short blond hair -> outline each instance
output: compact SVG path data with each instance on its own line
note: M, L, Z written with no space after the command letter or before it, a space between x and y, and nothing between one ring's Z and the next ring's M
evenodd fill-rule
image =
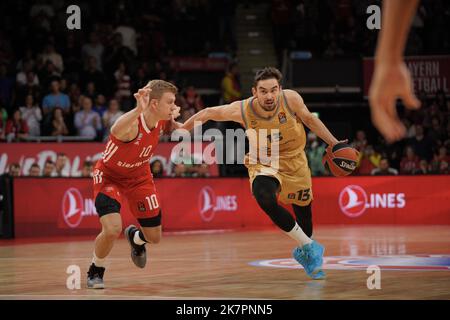
M160 99L162 95L166 92L172 92L173 94L177 94L178 90L176 86L169 82L162 80L157 79L159 80L153 80L149 81L146 87L148 87L153 90L152 91L150 95L152 99Z

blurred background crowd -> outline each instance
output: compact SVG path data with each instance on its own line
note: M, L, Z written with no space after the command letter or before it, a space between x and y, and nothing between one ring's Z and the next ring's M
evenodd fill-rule
M182 122L203 108L246 98L251 94L244 90L240 70L243 62L238 59L240 47L237 31L237 0L201 0L109 1L79 2L82 14L82 29L69 31L66 27L68 1L6 1L0 2L0 11L9 13L0 22L0 148L2 143L46 141L43 137L53 137L57 142L72 137L72 141L105 141L115 120L134 106L133 93L152 79L162 79L174 83L180 89L176 102L181 108L181 117L177 120ZM360 175L431 174L449 174L450 126L450 102L442 90L433 95L417 92L423 104L419 111L399 110L408 131L407 139L393 145L387 145L373 130L366 111L321 109L325 123L338 113L346 115L352 137L348 137L352 145L360 151L360 165L356 173ZM326 59L360 58L373 55L377 33L366 30L366 6L380 1L354 1L268 0L267 23L271 26L278 67L283 65L283 53L299 51L308 52L311 56ZM450 9L448 1L421 1L408 42L406 55L448 54L450 50ZM226 66L220 73L180 72L173 63L173 57L217 58L226 59ZM307 154L313 176L328 175L321 161L326 145L312 133L308 133ZM55 163L49 160L44 167L32 166L29 176L62 176L66 155L60 153ZM174 165L172 176L208 177L207 164L196 165L186 160L185 164ZM155 177L165 176L162 162L156 159L150 164ZM238 165L236 170L221 170L221 175L245 175L245 169ZM85 161L81 176L89 176L93 166L92 161ZM256 5L252 0L238 4L246 9ZM13 175L19 164L10 165L9 172ZM226 123L222 129L234 126ZM359 95L359 102L365 100Z

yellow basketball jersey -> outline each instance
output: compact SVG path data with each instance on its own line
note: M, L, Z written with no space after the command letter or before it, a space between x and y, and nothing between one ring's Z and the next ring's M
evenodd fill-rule
M276 110L275 114L269 118L264 118L258 115L255 111L257 101L255 97L250 98L242 101L241 108L243 121L247 130L247 135L252 146L252 140L257 144L258 154L266 152L270 156L274 147L277 143L279 159L279 171L297 173L308 169L307 159L304 150L306 142L306 134L302 122L298 119L290 108L283 91L278 98ZM245 162L247 165L251 159L261 165L261 158L253 159L248 153ZM255 137L251 140L251 135L248 131L253 131ZM267 139L266 143L261 139ZM265 147L265 151L260 149Z

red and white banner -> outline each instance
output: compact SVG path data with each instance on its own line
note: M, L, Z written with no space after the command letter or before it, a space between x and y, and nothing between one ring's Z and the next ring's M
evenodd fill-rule
M450 224L450 179L446 176L400 176L390 177L313 178L313 220L315 225L326 224L375 224L398 225L425 224L431 225ZM164 231L258 228L273 228L273 224L268 217L258 206L251 194L248 178L174 179L167 178L155 180L161 204L163 227ZM94 204L91 179L51 178L46 179L32 178L19 178L14 180L14 216L16 237L95 234L100 230L100 226ZM124 202L121 213L124 226L136 222L129 211L128 205Z
M443 90L448 95L450 95L450 56L411 56L404 59L413 79L414 89L416 93L423 90L428 94L434 94L439 90ZM368 97L368 92L374 69L374 58L364 58L363 63L364 91L364 95Z
M0 175L7 172L9 165L15 162L19 163L21 167L21 174L27 176L32 163L37 163L42 170L47 159L55 161L58 153L63 152L68 156L68 161L63 171L67 176L75 177L80 176L84 160L96 161L101 158L105 145L102 143L69 143L6 143L0 144ZM166 175L170 175L172 170L172 160L177 156L172 152L177 143L173 142L159 143L151 160L156 159L161 160ZM211 164L209 167L210 176L218 176L219 173L217 164ZM195 157L199 156L196 149L192 146L191 148L184 148L185 152L191 150ZM202 143L202 152L210 144L208 143Z
M225 71L228 65L228 60L225 58L207 58L185 57L172 57L170 61L171 68L177 71Z
M450 224L450 181L449 176L402 176L368 177L322 178L313 178L313 187L314 197L313 212L314 222L322 224L417 224Z

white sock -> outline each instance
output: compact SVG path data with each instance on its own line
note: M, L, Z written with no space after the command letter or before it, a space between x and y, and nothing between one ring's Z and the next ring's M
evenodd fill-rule
M94 251L93 255L92 264L93 262L95 266L100 267L104 267L105 260L106 258L101 259L99 258L95 255L95 251Z
M295 225L291 231L287 232L287 235L296 241L299 245L301 247L307 244L309 244L313 242L302 230L296 221Z
M135 244L140 245L144 245L146 242L142 240L139 236L139 232L140 232L139 230L134 233L134 235L133 240Z

